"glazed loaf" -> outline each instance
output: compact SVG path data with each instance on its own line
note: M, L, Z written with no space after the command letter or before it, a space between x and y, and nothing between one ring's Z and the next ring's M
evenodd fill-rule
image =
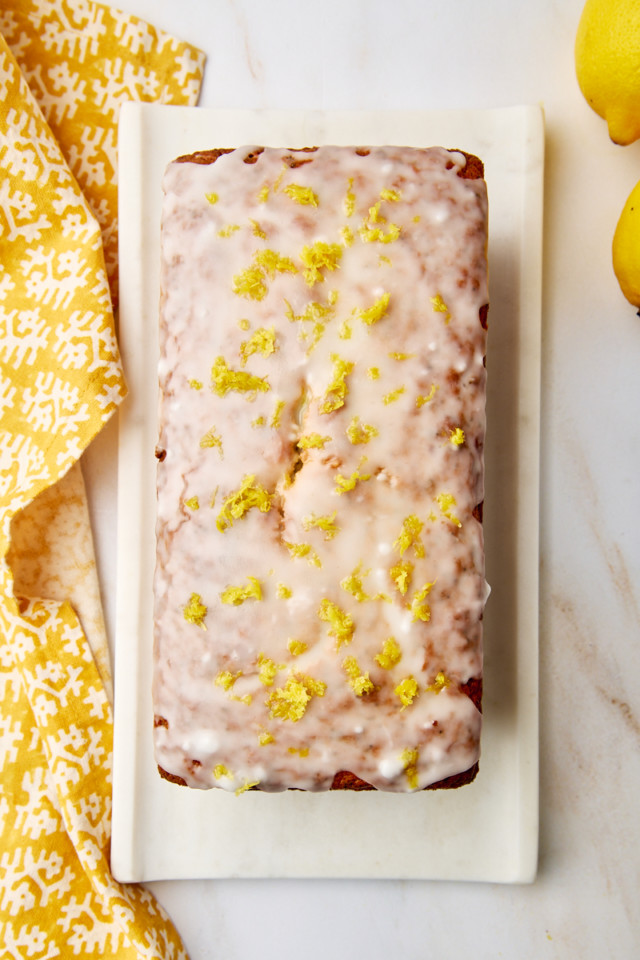
M155 750L162 776L196 788L283 790L372 789L407 792L469 781L477 769L481 728L482 618L486 596L482 526L487 288L487 194L479 159L452 149L326 147L299 150L258 148L205 151L175 160L165 172L162 226L154 678Z

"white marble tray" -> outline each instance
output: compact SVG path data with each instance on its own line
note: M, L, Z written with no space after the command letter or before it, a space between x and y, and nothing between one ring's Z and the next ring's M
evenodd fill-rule
M408 878L526 882L535 878L538 840L538 532L540 332L544 118L538 106L499 110L431 113L225 111L127 104L122 110L120 125L120 339L130 391L120 419L118 503L118 584L115 663L115 721L112 870L119 881L191 878L256 877ZM493 587L485 618L484 731L480 772L474 784L458 790L398 796L391 794L234 794L192 791L160 780L153 761L151 730L152 571L154 562L157 320L159 252L160 180L166 163L181 153L217 146L256 144L299 146L324 143L400 143L418 146L437 144L473 151L484 159L490 200L490 341L485 529L488 579Z

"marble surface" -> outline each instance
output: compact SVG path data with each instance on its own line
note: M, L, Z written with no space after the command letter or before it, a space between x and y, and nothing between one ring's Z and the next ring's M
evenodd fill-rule
M640 319L621 296L610 266L611 238L621 207L640 174L640 143L622 149L609 142L604 124L586 105L574 79L573 42L583 0L540 0L528 5L499 0L437 4L427 0L328 0L322 5L290 0L218 0L124 0L119 5L202 47L208 55L201 105L213 107L355 109L484 108L542 101L547 124L544 237L540 641L541 712L540 861L537 882L523 886L412 881L187 881L150 884L170 912L194 960L205 958L323 958L355 951L368 957L451 958L630 958L639 955L640 823L637 794L640 786L640 429L637 388L640 359ZM89 451L85 461L108 630L113 627L115 567L114 516L116 429L112 424Z

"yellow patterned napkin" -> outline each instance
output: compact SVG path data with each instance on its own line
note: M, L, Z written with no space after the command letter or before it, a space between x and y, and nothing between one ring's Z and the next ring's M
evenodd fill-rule
M186 956L177 933L152 896L141 886L116 884L109 871L112 727L109 697L110 676L79 457L126 393L115 339L112 303L117 289L116 138L119 103L130 99L192 104L198 99L204 55L138 20L87 0L3 0L0 9L0 877L0 941L7 957L47 958L73 956L177 958Z

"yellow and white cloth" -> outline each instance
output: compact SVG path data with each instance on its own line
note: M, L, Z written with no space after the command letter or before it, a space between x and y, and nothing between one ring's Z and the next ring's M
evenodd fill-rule
M199 92L205 55L142 21L88 0L2 0L0 7L0 939L4 957L43 960L56 957L185 958L179 935L152 896L141 886L116 884L109 868L112 730L109 659L102 621L84 487L78 461L84 449L111 416L126 393L118 352L112 305L117 302L116 138L119 105L126 100L155 100L166 103L195 104Z

